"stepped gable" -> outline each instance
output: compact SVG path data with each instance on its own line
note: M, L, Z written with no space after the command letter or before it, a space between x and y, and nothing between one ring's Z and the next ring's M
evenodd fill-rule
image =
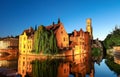
M31 26L30 28L23 31L22 36L24 33L25 32L28 37L34 34L35 31L34 30Z

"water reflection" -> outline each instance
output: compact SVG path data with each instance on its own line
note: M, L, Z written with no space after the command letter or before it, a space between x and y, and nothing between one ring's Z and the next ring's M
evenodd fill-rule
M120 75L120 56L115 54L114 56L107 56L107 58L105 62L111 71L115 71L113 72L119 77Z
M54 57L54 58L43 56L36 56L28 55L30 56L26 55L20 55L18 61L18 74L19 72L22 76L23 77L26 75L26 71L31 77L69 77L71 75L75 77L85 77L87 73L88 74L89 74L90 77L94 77L94 64L91 59L89 55L87 54L81 54L72 56L60 57Z
M1 54L5 56L1 56L0 59L0 77L13 76L11 77L15 76L15 74L17 70L17 64L18 66L17 60L17 56L16 55L12 55L3 54ZM1 76L1 74L2 74L2 75Z
M114 62L120 65L120 55L115 55L114 58Z
M22 77L25 77L26 73L28 73L30 77L95 77L102 77L106 76L111 77L116 77L120 76L120 59L119 55L109 56L107 56L104 60L102 56L103 55L97 56L91 56L90 54L86 53L81 53L81 54L69 56L61 57L52 57L46 56L28 55L19 55L18 62L18 67L17 64L17 58L13 57L12 58L8 60L8 57L3 57L7 59L5 60L0 60L0 69L5 70L3 69L4 68L15 69L14 74L16 70L17 67L18 69L18 73L22 75ZM7 72L7 70L3 73L8 74L11 70ZM3 77L5 77L4 75ZM0 71L1 73L1 70ZM0 76L1 77L1 74Z

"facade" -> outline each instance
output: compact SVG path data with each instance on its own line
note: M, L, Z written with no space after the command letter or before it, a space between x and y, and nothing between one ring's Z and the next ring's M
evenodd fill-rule
M91 26L92 22L91 24L91 19L87 19L86 22L86 31L84 31L81 29L78 31L74 30L70 35L69 33L70 43L70 47L74 50L74 54L87 53L91 53L88 51L91 51L91 43L93 42L91 42L93 38L92 29L92 24Z
M57 46L61 49L69 47L69 38L68 34L65 29L63 25L60 21L59 19L57 24L52 23L54 24L51 25L49 26L46 26L46 29L51 30L53 30L56 37L57 42Z
M120 46L113 46L114 51L120 51Z
M10 42L2 40L0 42L0 49L7 49L10 44Z
M18 45L19 43L18 38L10 37L6 37L8 38L5 38L1 40L0 41L0 49L16 49L14 48L18 49Z
M19 53L22 54L29 54L32 50L33 46L34 32L35 32L31 26L29 29L25 30L24 31L19 37Z
M83 52L88 51L90 51L91 47L90 48L91 42L92 38L93 40L92 27L92 23L90 18L86 20L86 32L84 32L81 28L80 31L73 30L75 31L69 35L68 34L65 29L63 25L60 21L60 19L58 19L58 23L56 25L53 21L53 24L48 26L46 26L47 31L48 30L52 30L54 32L56 39L58 48L60 49L69 48L69 47L71 48L75 48L75 50L78 50L79 47L79 50ZM24 31L19 37L19 50L21 54L26 54L31 52L33 47L34 31L32 28L28 28L30 29L24 30Z
M90 45L91 41L90 43L90 37L88 32L84 32L82 29L79 31L74 30L74 31L70 36L70 46L71 48L74 47L75 53L74 54L86 53L86 51L90 51L91 50Z

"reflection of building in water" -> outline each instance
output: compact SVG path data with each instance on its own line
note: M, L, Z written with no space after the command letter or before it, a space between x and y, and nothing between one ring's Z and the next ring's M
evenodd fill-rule
M90 77L94 77L94 64L91 60L91 59L90 55L89 57L85 56L89 54L88 53L86 54L82 54L71 56L67 56L66 59L68 61L70 61L70 67L69 65L70 69L70 73L74 75L76 76L74 77L85 77L86 74L89 74Z
M69 63L67 62L63 62L59 64L58 71L58 77L69 77L70 68L69 67Z
M0 68L17 68L17 61L11 61L4 60L0 61Z
M87 60L87 58L91 59L89 58L91 57L84 57L81 55L77 55L73 56L69 56L65 58L67 59L60 61L59 60L59 64L58 67L53 67L58 69L58 72L57 77L67 77L71 74L75 75L75 77L80 77L78 76L82 77L86 77L85 76L87 73L91 76L89 77L94 77L94 67L93 63ZM25 76L26 72L30 73L28 74L32 74L32 66L31 62L36 59L41 60L39 61L46 60L46 57L32 56L20 55L18 61L18 74L19 72L22 76L23 77Z
M31 74L32 70L32 66L31 62L36 59L41 60L45 59L45 58L41 56L40 58L40 56L36 56L32 55L33 56L29 55L19 55L18 64L18 74L19 72L22 76L23 77L26 75L26 71L27 72Z
M89 77L94 77L93 71L94 69L92 65L93 64L90 60L89 62L90 57L82 56L84 55L79 55L80 58L79 59L77 54L77 58L74 59L74 63L71 68L71 72L75 74L75 77L85 77L85 76L87 73L91 76ZM78 62L79 60L79 64Z
M33 41L34 35L34 31L32 27L28 28L30 29L24 30L24 31L19 37L19 53L22 54L27 54L31 52L33 47Z

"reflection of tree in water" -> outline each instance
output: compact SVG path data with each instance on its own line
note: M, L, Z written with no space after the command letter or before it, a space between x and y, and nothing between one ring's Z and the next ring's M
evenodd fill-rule
M32 71L33 69L32 73L33 77L57 77L58 70L59 60L55 59L49 60L51 59L48 59L43 61L35 60L32 62Z
M103 56L103 51L102 51L98 48L93 48L92 51L92 60L98 64L100 65L101 60L102 62Z
M105 61L106 65L108 66L111 71L113 71L118 75L120 75L120 65L115 63L114 60L114 58L112 57L107 57L107 59Z

